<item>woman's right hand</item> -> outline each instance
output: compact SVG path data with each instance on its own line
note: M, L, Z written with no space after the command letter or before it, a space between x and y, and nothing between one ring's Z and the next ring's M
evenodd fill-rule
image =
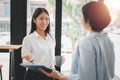
M57 78L55 79L59 80L60 74L57 70L54 69L53 68L51 73L49 73L40 68L39 70L47 76L50 77Z
M33 62L34 58L32 54L28 53L30 54L26 54L21 57L24 59L25 59L30 62Z
M39 70L44 74L49 77L52 77L58 80L68 80L67 76L60 74L57 70L53 69L52 68L52 72L50 73L47 72L40 68Z

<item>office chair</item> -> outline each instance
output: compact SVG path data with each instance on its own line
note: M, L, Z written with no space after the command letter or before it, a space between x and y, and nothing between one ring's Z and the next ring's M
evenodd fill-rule
M0 64L0 80L4 80L2 78L2 66L4 66Z

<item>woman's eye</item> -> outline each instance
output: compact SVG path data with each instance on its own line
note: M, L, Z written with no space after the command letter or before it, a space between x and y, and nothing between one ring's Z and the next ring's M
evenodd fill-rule
M46 20L49 20L49 18L46 18Z
M49 18L40 18L40 20L49 20Z
M44 20L44 18L40 18L40 20Z

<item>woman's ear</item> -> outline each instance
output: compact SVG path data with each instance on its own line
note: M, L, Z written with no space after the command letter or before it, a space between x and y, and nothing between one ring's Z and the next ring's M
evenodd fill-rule
M35 19L33 17L33 22L36 23Z
M89 22L87 22L86 25L89 26L90 26Z

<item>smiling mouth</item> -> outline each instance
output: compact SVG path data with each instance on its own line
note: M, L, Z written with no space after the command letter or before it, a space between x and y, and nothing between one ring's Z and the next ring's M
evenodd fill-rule
M47 26L42 26L42 29L45 29L46 27Z

